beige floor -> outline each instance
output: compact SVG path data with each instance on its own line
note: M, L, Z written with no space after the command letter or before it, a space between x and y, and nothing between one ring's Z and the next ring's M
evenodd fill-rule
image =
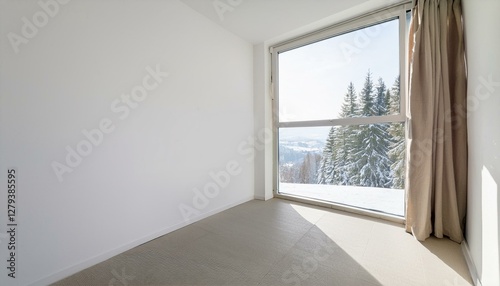
M58 282L54 285L251 285L393 285L397 286L416 285L448 286L471 285L471 280L459 245L446 239L429 239L422 244L405 232L402 225L336 211L314 207L279 199L273 199L267 202L252 201L236 207L149 242Z

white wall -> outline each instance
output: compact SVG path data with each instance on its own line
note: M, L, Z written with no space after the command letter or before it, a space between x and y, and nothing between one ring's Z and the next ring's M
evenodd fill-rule
M178 1L169 0L125 1L114 0L102 1L73 0L66 4L58 3L49 7L53 12L46 23L38 1L0 1L0 163L2 192L0 202L0 255L3 266L8 258L5 235L7 221L5 200L7 168L16 167L18 172L17 219L16 279L7 278L7 268L0 266L0 285L47 284L129 248L189 223L178 208L189 206L199 214L190 217L192 221L253 198L253 163L248 151L251 145L247 138L253 134L253 53L252 46L219 27ZM54 161L65 164L66 145L74 149L86 139L81 130L99 128L99 122L106 118L114 128L70 173L64 173L60 183L52 167ZM141 90L145 76L147 86L151 88L145 100L141 102L126 116L124 102L113 111L110 105L122 95ZM22 37L23 16L33 23L33 15L40 27L36 33L25 27L26 37L16 54L9 40L10 31ZM222 171L233 161L233 175L220 175L231 182L215 182L209 173ZM169 77L161 77L156 89L154 79L148 77L147 66L169 73ZM206 200L195 195L194 188L202 190L206 186L219 191Z
M273 104L270 92L270 72L271 66L269 60L269 48L263 43L253 47L254 52L253 56L254 64L253 68L254 74L254 118L255 146L255 163L254 167L255 189L255 199L267 200L273 197L273 170L274 166L273 162L274 158L273 141Z
M468 64L468 84L469 170L468 212L467 217L466 236L473 262L483 286L493 286L500 285L500 246L500 221L499 217L500 201L499 191L500 179L500 133L499 128L500 112L500 38L497 33L500 28L500 19L497 14L500 9L500 0L464 0L463 4Z

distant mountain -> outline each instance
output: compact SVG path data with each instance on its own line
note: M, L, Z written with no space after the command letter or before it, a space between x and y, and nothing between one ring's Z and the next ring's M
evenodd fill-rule
M280 165L288 164L292 164L299 163L303 161L305 156L309 153L314 153L321 154L324 147L325 142L316 139L296 137L292 138L280 139L279 144L279 159Z

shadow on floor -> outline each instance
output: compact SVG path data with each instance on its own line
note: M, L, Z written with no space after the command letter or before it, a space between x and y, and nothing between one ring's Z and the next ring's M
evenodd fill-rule
M433 254L441 261L447 265L452 269L465 280L470 280L469 270L465 267L466 265L465 259L462 254L461 245L446 238L440 239L432 236L420 243Z
M312 208L298 212L292 203L280 200L271 200L266 202L252 201L233 208L200 221L139 246L58 282L52 285L246 285L344 285L357 285L380 286L379 282L321 230L313 223L321 218L322 211Z

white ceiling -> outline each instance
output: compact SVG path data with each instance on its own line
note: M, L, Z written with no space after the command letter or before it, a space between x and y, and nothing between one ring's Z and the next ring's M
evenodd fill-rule
M369 0L179 0L190 7L236 35L253 44L257 44L310 24L366 2L374 2ZM383 0L388 3L392 3L395 1L387 0Z

